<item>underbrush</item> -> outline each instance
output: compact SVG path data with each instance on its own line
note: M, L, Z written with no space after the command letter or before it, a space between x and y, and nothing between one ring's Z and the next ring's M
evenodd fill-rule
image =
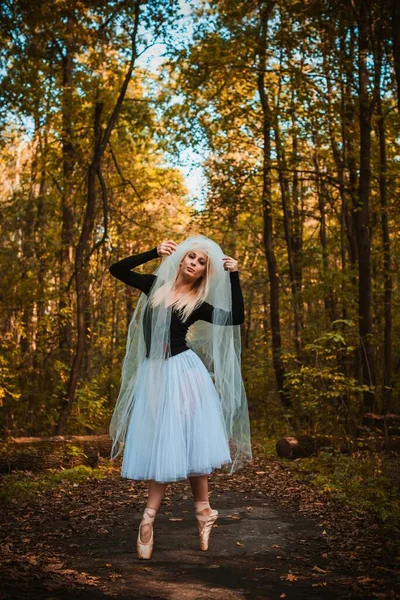
M70 485L78 485L86 481L91 478L100 479L106 477L109 472L113 470L112 465L106 464L93 468L87 466L81 465L68 469L49 469L42 473L34 473L30 471L18 471L5 475L1 477L0 496L0 504L9 504L22 503L31 498L41 495L66 483Z
M386 527L396 530L400 528L400 468L398 456L381 453L359 452L348 455L344 455L337 452L320 452L316 456L298 459L290 462L291 471L297 480L304 481L325 494L330 496L335 502L352 507L356 510L367 511L374 514L379 521Z

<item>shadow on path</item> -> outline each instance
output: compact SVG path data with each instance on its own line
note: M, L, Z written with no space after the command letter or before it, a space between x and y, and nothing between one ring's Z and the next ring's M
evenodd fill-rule
M35 553L28 555L29 568L17 578L11 578L3 587L1 599L70 600L77 598L96 600L101 598L134 599L142 598L187 600L220 599L328 599L354 598L349 591L350 573L331 571L326 557L327 543L322 530L313 519L294 514L284 508L273 507L266 497L230 490L218 494L218 488L211 493L211 505L219 510L220 516L211 534L209 551L200 552L189 485L186 481L171 485L170 502L162 506L156 518L154 531L155 543L152 560L140 562L136 556L136 537L141 514L127 503L121 505L117 501L118 494L123 494L126 482L115 486L115 511L111 510L112 496L108 511L99 527L98 515L87 513L81 528L76 514L73 528L70 519L50 520L44 517L41 531L36 538ZM87 527L91 517L95 526Z

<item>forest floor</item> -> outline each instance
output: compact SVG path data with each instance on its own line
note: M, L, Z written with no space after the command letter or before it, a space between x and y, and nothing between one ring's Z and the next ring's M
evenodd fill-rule
M368 598L389 599L400 598L400 541L384 531L372 515L337 505L325 494L319 493L293 477L290 463L259 455L248 468L232 476L217 471L210 479L210 505L219 510L220 516L211 534L209 551L199 551L189 481L170 483L155 523L155 544L152 560L139 561L136 556L136 536L146 497L146 483L121 479L118 464L111 467L104 461L104 477L87 477L81 482L65 479L57 485L27 499L8 502L1 510L0 571L2 600L99 600L104 598L173 600L234 599L317 599Z

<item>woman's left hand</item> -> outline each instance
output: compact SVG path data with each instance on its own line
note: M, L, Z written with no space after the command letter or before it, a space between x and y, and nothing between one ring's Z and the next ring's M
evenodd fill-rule
M224 265L224 269L232 272L237 271L238 271L238 262L234 259L231 257L223 257Z

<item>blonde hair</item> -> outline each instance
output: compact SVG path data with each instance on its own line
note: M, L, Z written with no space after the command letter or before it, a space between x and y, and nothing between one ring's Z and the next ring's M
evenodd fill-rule
M182 295L173 305L184 322L187 320L195 309L202 304L209 292L210 280L213 270L210 258L207 252L199 245L195 245L183 256L182 261L184 260L188 253L196 249L201 250L207 255L207 258L205 274L197 279L193 285L190 292ZM150 297L149 302L150 306L157 306L167 299L173 290L179 274L179 268L173 281L160 286L158 290Z

